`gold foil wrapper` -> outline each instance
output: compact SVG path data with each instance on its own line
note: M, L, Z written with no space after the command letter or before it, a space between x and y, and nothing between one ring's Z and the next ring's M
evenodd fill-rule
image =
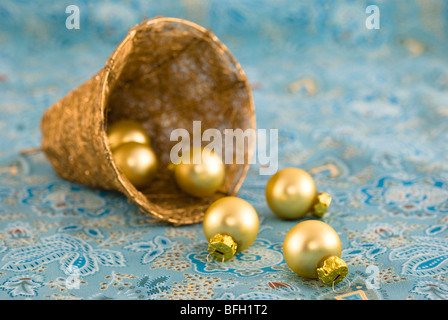
M57 174L65 179L92 187L120 191L143 212L151 217L177 225L197 223L202 222L205 211L212 202L226 195L235 195L243 182L249 166L248 160L243 164L227 164L224 183L217 193L207 198L196 198L185 194L176 185L173 176L167 168L171 162L170 149L180 141L170 141L171 132L175 129L186 129L190 134L190 141L193 141L193 121L200 121L200 135L209 128L226 129L255 129L255 114L251 90L243 70L225 46L209 31L198 25L183 19L156 17L133 27L107 60L105 66L89 80L70 92L46 111L41 120L42 138L42 148ZM122 119L128 119L140 122L151 138L153 148L158 157L161 169L149 187L141 190L134 187L116 165L113 160L106 133L108 125ZM254 147L250 145L244 151L245 159L250 159Z
M327 285L332 285L338 283L344 279L348 273L348 268L344 260L336 256L331 257L326 259L323 263L322 267L317 268L318 277L321 281Z
M233 257L237 250L237 244L231 236L223 234L217 234L210 239L208 249L210 256L217 260L226 261Z
M321 218L325 213L330 205L332 199L330 195L329 194L324 192L319 192L316 198L316 202L313 207L313 214Z

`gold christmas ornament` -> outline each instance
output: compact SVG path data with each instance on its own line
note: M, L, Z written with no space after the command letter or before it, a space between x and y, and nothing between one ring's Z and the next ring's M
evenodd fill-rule
M143 144L150 146L150 138L148 134L142 125L142 124L134 120L124 119L125 120L120 120L110 125L107 131L107 136L109 144L110 149L113 150L117 147L125 143L131 142L135 142Z
M225 261L231 258L234 254L247 248L252 244L258 234L259 224L258 214L251 204L244 200L233 196L228 196L215 201L206 211L203 222L203 229L205 237L209 241L208 252L213 258L221 261Z
M318 278L327 285L333 285L338 283L343 280L348 273L348 268L345 262L340 258L342 250L340 238L334 229L324 222L316 220L308 220L299 223L289 231L284 241L283 248L283 255L288 266L298 275L305 278Z
M212 202L222 197L237 194L249 167L249 163L239 164L225 164L225 177L222 185L212 197L199 198L190 196L177 188L173 174L167 168L170 161L170 151L177 141L171 141L170 136L174 129L183 129L193 136L193 121L201 121L201 133L210 128L241 129L255 129L255 114L251 90L244 71L226 47L212 32L192 22L175 18L155 17L133 27L107 60L104 67L90 79L51 106L42 117L42 149L58 175L68 180L96 188L119 191L149 216L178 225L202 222L205 211ZM114 160L107 136L107 130L115 123L124 119L140 122L151 138L151 146L158 156L160 169L150 185L138 190L118 167ZM253 154L253 142L244 151L245 160Z
M271 177L268 182L265 191L266 200L271 210L278 216L284 219L297 219L302 217L306 214L310 212L317 216L322 217L330 204L332 198L329 194L322 192L318 193L316 187L314 180L308 172L298 168L286 168L280 170Z
M225 176L225 167L220 157L213 152L211 152L202 148L193 148L188 155L183 158L179 164L175 165L174 174L177 185L186 193L196 197L207 197L213 195L223 184ZM194 163L194 153L196 152L200 155L198 163Z
M130 143L125 143L118 146L112 151L113 158L115 163L134 186L139 189L148 186L155 176L159 167L157 158L153 150L147 145L135 142L128 142Z

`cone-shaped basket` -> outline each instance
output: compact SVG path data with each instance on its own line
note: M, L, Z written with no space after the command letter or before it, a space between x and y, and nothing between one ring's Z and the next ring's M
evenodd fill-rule
M107 61L106 65L92 78L70 92L46 111L42 118L41 127L43 135L42 148L57 173L63 178L89 186L118 191L124 194L144 212L155 218L177 225L201 222L206 209L215 199L228 195L235 195L240 187L248 170L249 160L242 164L226 164L226 176L223 186L213 197L202 199L191 197L180 191L167 167L170 162L170 150L179 141L169 141L173 129L185 128L193 138L193 121L201 121L201 133L208 128L216 128L222 132L226 129L255 129L254 107L251 92L244 72L226 47L209 31L189 21L173 18L155 17L132 28ZM121 119L132 119L141 122L152 139L152 146L161 164L160 172L149 187L143 190L137 190L114 163L106 135L108 124ZM245 151L246 159L250 159L253 147L250 143Z

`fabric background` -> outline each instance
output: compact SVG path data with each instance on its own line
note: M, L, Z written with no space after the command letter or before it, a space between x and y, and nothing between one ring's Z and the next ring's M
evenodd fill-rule
M448 63L448 4L444 1L398 1L320 0L316 1L256 0L205 1L195 0L170 1L116 0L97 2L83 0L65 2L3 0L0 4L0 299L412 299L448 299ZM60 179L42 154L20 156L19 151L40 146L40 117L49 106L96 73L132 26L155 15L178 17L193 21L213 31L231 51L244 69L253 88L258 128L279 130L279 167L297 166L311 172L319 189L332 194L333 201L324 220L338 232L343 244L343 258L349 266L348 281L341 282L333 290L317 281L299 278L287 266L281 253L284 236L298 221L283 221L275 217L266 204L264 191L268 176L258 175L258 163L252 166L239 194L257 209L261 222L258 238L251 247L224 264L206 262L206 244L201 225L175 227L146 218L120 194L88 188ZM379 5L381 22L379 31L365 28L366 7L371 4ZM67 30L65 8L71 3L80 7L80 30ZM80 280L78 288L67 286L71 279Z

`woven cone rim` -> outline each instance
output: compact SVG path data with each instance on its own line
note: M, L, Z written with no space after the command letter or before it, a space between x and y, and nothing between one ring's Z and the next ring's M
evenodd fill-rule
M112 153L109 147L106 131L107 122L106 111L106 105L110 73L114 66L114 62L117 56L128 42L133 39L138 28L162 22L184 24L210 36L213 44L217 45L221 55L225 55L236 69L241 81L243 81L248 97L250 112L250 118L251 128L256 129L255 111L252 92L245 73L228 48L211 32L199 25L190 21L178 18L162 17L156 17L142 22L132 28L110 56L106 63L101 93L100 110L100 121L101 125L100 129L101 139L108 158L109 158L116 178L123 192L127 197L132 199L139 207L143 207L147 211L154 217L160 220L167 221L175 225L192 224L197 223L202 221L202 216L186 221L146 209L146 204L150 202L140 191L131 184L123 174L121 174L112 158ZM241 186L248 171L250 160L253 155L253 141L248 150L248 163L244 164L244 169L233 188L228 194L235 195Z

